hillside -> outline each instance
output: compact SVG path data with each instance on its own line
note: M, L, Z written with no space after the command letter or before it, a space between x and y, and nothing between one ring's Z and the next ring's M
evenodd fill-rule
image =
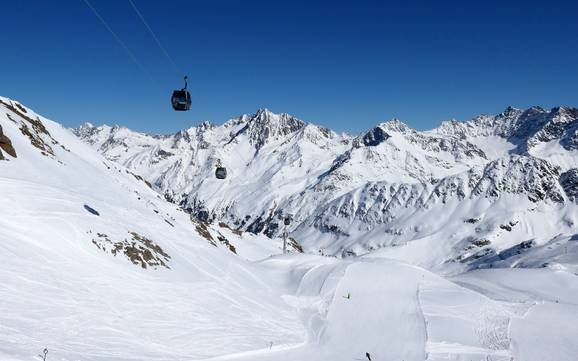
M245 258L261 258L280 251L280 244L263 247L250 235L235 234L230 229L192 222L188 214L163 199L138 175L103 158L61 126L8 99L1 98L0 124L4 139L9 139L16 156L2 147L4 160L0 160L0 256L2 260L0 279L0 359L12 358L30 360L46 346L51 351L47 360L66 359L100 360L131 359L137 355L150 360L204 357L261 347L264 339L277 343L299 341L303 330L296 315L280 298L282 288L274 287L276 277L265 273Z

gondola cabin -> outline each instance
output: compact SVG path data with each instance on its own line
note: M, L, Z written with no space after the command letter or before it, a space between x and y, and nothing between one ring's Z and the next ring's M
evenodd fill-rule
M216 178L219 179L226 179L227 175L227 171L225 167L217 167L215 173Z
M188 77L186 76L184 77L185 85L181 90L174 90L172 94L171 100L172 106L175 111L188 111L191 106L191 97L188 91Z
M171 100L173 109L176 111L187 111L190 109L191 105L191 97L188 91L186 90L175 90L173 92Z

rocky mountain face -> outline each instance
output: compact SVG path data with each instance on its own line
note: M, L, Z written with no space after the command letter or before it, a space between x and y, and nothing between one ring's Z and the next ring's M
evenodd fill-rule
M440 242L440 255L424 259L424 263L473 261L490 257L530 239L536 247L526 247L519 253L531 252L557 237L570 239L575 232L578 216L575 202L578 192L578 109L563 107L546 110L537 106L523 110L510 107L496 116L481 115L467 122L447 121L431 131L418 131L397 120L385 122L356 137L337 133L285 114L275 114L266 109L230 120L220 126L206 123L166 136L141 134L122 127L84 125L74 130L75 134L110 160L119 163L144 177L157 191L201 220L208 222L222 222L235 229L274 237L283 233L283 216L291 215L290 233L309 251L340 256L357 255L385 247L428 242ZM217 180L214 175L216 164L226 166L229 174L226 180ZM506 232L500 227L511 222L519 225Z
M6 152L8 154L13 157L17 157L16 153L12 145L11 139L4 135L1 125L0 127L0 160L2 160L6 159L3 154L2 151Z

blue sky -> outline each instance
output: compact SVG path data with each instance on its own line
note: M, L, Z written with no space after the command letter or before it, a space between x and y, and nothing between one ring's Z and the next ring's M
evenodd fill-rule
M127 0L89 0L133 53L144 70L137 66L82 0L19 0L2 3L2 50L0 54L0 95L17 99L44 115L72 127L88 120L95 123L118 123L140 131L166 133L197 124L204 120L221 123L232 117L266 107L276 112L286 112L339 131L359 132L394 116L419 129L428 129L449 118L464 120L481 113L498 113L510 104L517 107L566 105L578 106L578 23L575 19L578 8L573 2L481 2L407 1L391 3L384 1L209 1L161 1L133 0L176 64L176 70L153 40ZM185 113L172 112L169 99L171 91L182 86L181 75L189 74L193 108Z

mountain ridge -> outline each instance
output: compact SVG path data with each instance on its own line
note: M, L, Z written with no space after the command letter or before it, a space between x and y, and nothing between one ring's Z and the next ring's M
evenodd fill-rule
M486 199L485 212L504 206L507 198L524 205L527 218L534 204L568 208L575 180L574 169L578 168L578 159L574 153L575 129L578 125L578 109L569 107L517 109L509 107L495 116L481 115L465 122L447 121L429 131L417 131L398 119L387 120L356 136L341 134L294 117L286 113L276 114L264 108L251 115L246 114L219 125L204 124L186 129L186 136L155 137L108 127L96 128L89 137L76 129L77 134L109 159L116 161L143 175L158 192L204 222L223 222L237 229L276 238L282 231L281 218L288 214L294 218L289 232L302 243L307 251L345 256L404 242L423 236L423 231L412 231L418 219L444 233L431 222L437 208L452 212L468 203L478 203ZM229 178L221 183L213 178L214 168L218 162L229 168ZM502 244L495 242L483 248L495 251L513 246L509 240ZM457 232L464 220L448 220L447 228ZM472 234L455 238L456 245L473 237L480 238L483 234ZM527 229L520 239L533 239L537 233ZM553 226L539 236L548 238ZM566 232L573 233L573 226L563 226ZM514 217L506 208L505 213L504 218ZM438 258L455 257L449 253Z

